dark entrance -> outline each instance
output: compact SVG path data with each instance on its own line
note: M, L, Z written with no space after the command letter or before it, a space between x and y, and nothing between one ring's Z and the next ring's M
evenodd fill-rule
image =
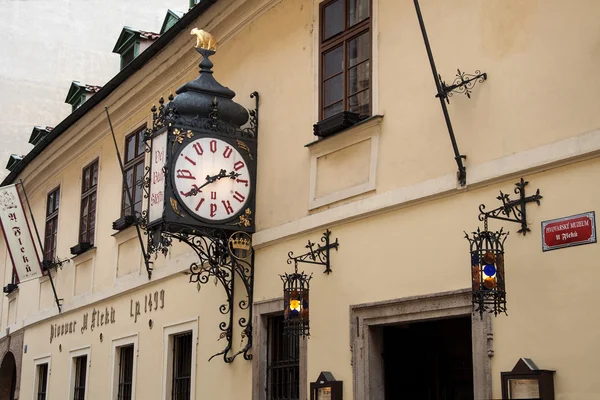
M13 354L9 350L4 356L1 362L0 369L0 400L14 400L15 393L16 387L16 380L17 376L16 365L15 359Z
M421 322L383 327L385 400L474 400L471 331L471 317L462 317L426 322Z

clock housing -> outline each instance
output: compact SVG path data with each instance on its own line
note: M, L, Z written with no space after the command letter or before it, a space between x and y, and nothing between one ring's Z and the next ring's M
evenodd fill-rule
M255 110L248 110L233 101L234 92L216 82L211 72L212 64L208 58L213 51L203 50L200 76L195 80L185 84L177 90L177 95L166 104L161 100L159 109L153 108L153 128L146 134L151 155L149 177L146 181L149 191L148 196L147 227L164 232L196 234L212 229L222 229L230 232L241 231L254 233L258 110L258 93L254 92L250 97L255 99L256 106Z

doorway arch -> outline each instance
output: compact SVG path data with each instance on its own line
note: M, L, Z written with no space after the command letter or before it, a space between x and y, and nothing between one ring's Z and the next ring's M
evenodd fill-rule
M0 365L0 400L15 400L16 385L17 377L16 359L11 351L7 351L4 356Z

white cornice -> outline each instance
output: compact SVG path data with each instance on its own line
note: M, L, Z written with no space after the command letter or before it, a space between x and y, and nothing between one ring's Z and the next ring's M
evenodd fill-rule
M405 187L400 188L325 210L281 225L256 232L253 236L253 245L256 250L314 230L337 225L350 221L368 217L376 214L451 195L459 194L470 188L482 187L520 175L558 167L589 158L597 157L600 152L600 129L594 131L537 147L477 165L467 167L467 186L463 188L457 186L456 175L452 173Z

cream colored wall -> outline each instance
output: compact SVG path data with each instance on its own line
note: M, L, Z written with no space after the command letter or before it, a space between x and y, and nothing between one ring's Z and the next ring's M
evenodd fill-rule
M251 373L248 362L241 360L231 365L225 364L219 356L208 364L208 358L225 347L225 340L218 341L220 331L217 325L223 318L217 308L224 300L225 296L222 287L208 284L198 294L195 285L185 283L188 278L179 274L160 280L144 286L142 290L116 296L107 301L87 306L53 319L52 323L61 324L76 321L75 332L56 337L50 342L50 324L42 323L26 328L24 344L28 346L23 358L21 399L33 398L34 367L33 360L41 356L51 355L52 368L49 383L50 398L68 398L67 391L70 386L70 351L84 347L91 346L88 392L89 399L109 399L111 394L111 375L113 366L112 341L131 335L138 335L138 348L136 352L136 399L161 399L164 372L163 329L167 326L183 322L193 321L198 331L198 341L193 344L197 362L196 399L206 398L207 393L219 393L225 398L244 398L245 388L249 388L251 383ZM91 331L91 313L93 309L105 311L108 307L109 315L112 306L115 310L115 323L96 327ZM144 296L165 290L164 308L144 313ZM130 300L140 302L141 314L136 321L130 314ZM87 330L81 332L83 313L89 313ZM222 382L236 382L236 385L223 385ZM148 327L150 318L154 323L153 328ZM236 330L236 338L240 335ZM234 345L238 349L236 339Z
M600 26L594 18L600 6L594 2L466 0L442 3L424 0L421 5L439 71L448 82L457 67L470 73L477 68L488 73L489 79L475 88L471 98L453 95L449 107L461 152L467 155L468 177L486 175L469 188L456 190L454 176L456 169L412 3L389 0L375 0L376 53L374 76L379 83L374 89L381 121L369 129L379 135L374 160L375 190L309 211L311 158L316 152L303 146L311 141L316 104L318 2L306 0L221 0L193 24L220 37L218 54L213 57L216 79L237 92L236 100L248 108L254 105L248 94L257 89L261 97L257 208L256 301L280 297L281 283L277 274L287 270L286 255L289 250L301 251L307 240L320 237L319 218L340 238L341 248L333 257L334 274L322 277L317 268L311 288L312 338L309 343L308 376L311 381L324 369L345 381L345 397L352 398L348 324L348 305L463 288L470 284L465 265L467 246L461 231L476 228L477 205L493 203L498 190L510 191L513 181L506 171L540 170L546 166L528 164L520 152L593 131L600 126L594 95L600 88L600 81L591 69L600 61L594 45ZM120 315L126 315L129 295L141 297L149 288L139 257L124 247L135 238L133 230L116 234L110 226L120 213L121 179L103 108L108 106L122 152L124 136L150 120L149 107L197 75L199 57L186 30L144 67L60 137L22 172L38 224L43 225L46 192L61 184L58 257L70 257L69 248L77 243L81 169L98 156L100 161L96 241L97 250L75 258L56 273L56 287L67 311L79 316L93 302L119 305ZM518 357L529 356L543 368L557 368L557 392L565 399L587 399L600 392L590 372L598 369L593 343L597 327L587 318L592 314L594 269L573 269L597 259L597 244L541 254L540 221L595 209L597 163L595 159L527 176L533 187L540 187L544 196L541 207L528 207L533 233L524 238L513 233L507 243L509 316L494 320L496 351L493 366L495 396L499 396L499 372L511 369ZM159 320L160 325L200 315L198 380L197 393L231 392L229 398L248 398L250 383L249 363L237 361L231 365L203 362L216 346L217 306L223 295L206 291L197 296L179 273L189 267L189 253L178 246L167 259L158 258L154 279L163 279L180 304ZM34 280L20 285L16 329L27 323L26 343L33 344L24 359L22 392L29 397L33 356L53 353L52 385L65 385L66 353L47 343L48 323L41 321L56 314L45 282L40 303L40 283ZM92 343L92 371L107 371L109 339L136 331L136 325L107 326L103 344L92 334L65 337L69 349ZM335 179L333 159L351 168L365 168L365 151L333 152L316 181L324 194L356 181ZM144 379L161 365L158 352L139 352L138 397L152 399L158 384ZM156 348L162 339L157 325L151 332L139 329L140 349ZM77 264L92 267L89 294L80 286L75 296ZM108 371L94 375L91 387L106 395ZM484 163L515 155L515 162L497 165L488 175L482 174ZM386 203L386 194L406 190L408 202ZM216 388L218 374L240 383L234 387ZM2 329L6 323L7 298L2 299ZM346 217L360 208L368 211L346 222ZM438 182L450 182L450 190Z
M595 398L600 392L600 385L595 378L599 367L600 352L594 344L598 337L598 323L592 316L597 310L596 293L600 272L593 266L600 253L600 247L595 244L542 253L540 225L542 221L598 209L600 192L597 186L589 184L600 171L600 160L596 159L526 177L531 191L539 187L543 198L540 206L528 205L527 216L532 232L526 236L517 235L518 224L490 222L490 229L506 228L510 234L505 244L508 316L501 315L493 320L495 354L493 358L493 372L494 398L500 398L500 372L511 370L520 357L531 357L540 368L556 370L556 387L557 399L581 400ZM477 220L479 203L495 207L498 191L511 192L514 181L510 180L499 184L341 225L331 227L332 237L339 240L339 250L331 255L333 274L323 275L320 266L300 265L305 271L314 273L310 288L311 320L311 337L308 348L308 378L313 381L321 371L331 371L337 379L344 381L344 397L352 398L352 372L350 347L349 305L373 302L466 288L470 287L469 248L463 232L474 230L482 224ZM259 250L256 254L255 302L281 296L281 281L277 275L292 269L285 263L288 251L302 252L307 240L317 241L323 231L316 232Z

